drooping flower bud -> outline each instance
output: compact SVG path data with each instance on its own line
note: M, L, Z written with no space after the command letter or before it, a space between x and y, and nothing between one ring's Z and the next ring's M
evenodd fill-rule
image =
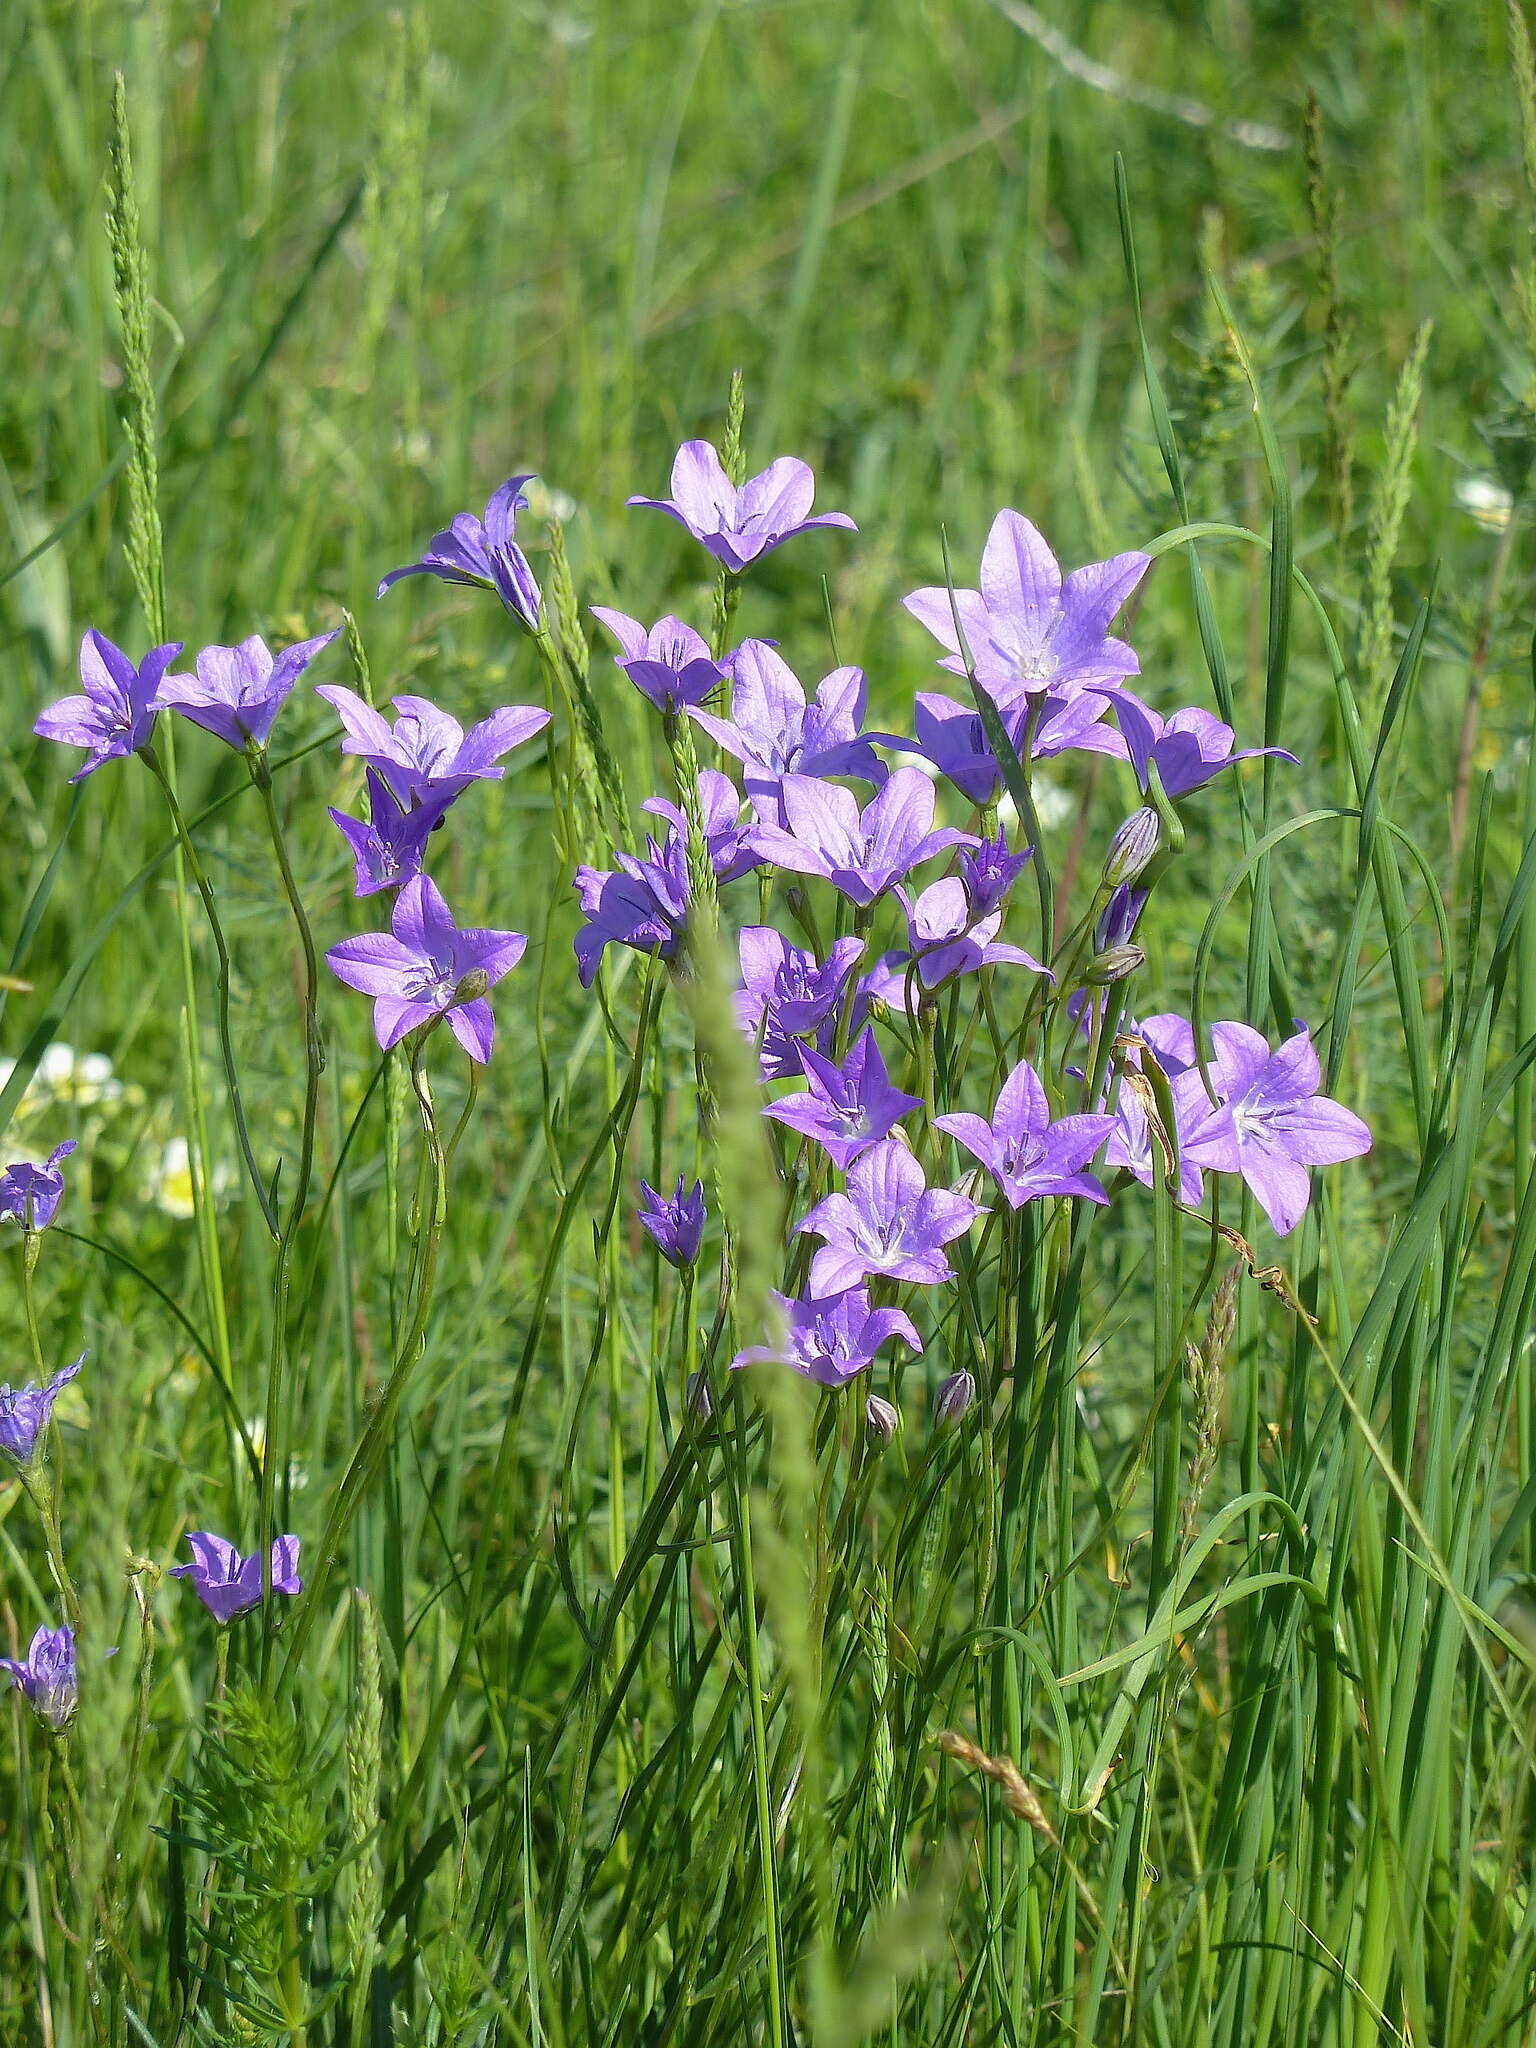
M1106 987L1125 979L1145 964L1146 956L1142 948L1134 944L1125 944L1108 948L1096 955L1088 964L1084 972L1084 981L1091 986Z
M455 985L453 999L456 1005L476 1000L484 996L491 985L489 975L484 967L474 967L464 974Z
M699 1369L689 1376L687 1387L687 1399L690 1410L702 1422L707 1423L713 1415L714 1405L705 1370Z
M883 1397L872 1394L866 1399L865 1410L866 1426L871 1438L882 1448L890 1443L901 1426L900 1413L893 1403Z
M936 1426L952 1425L961 1421L975 1401L976 1383L970 1372L963 1370L946 1377L939 1387L935 1403L934 1420Z
M1136 880L1150 863L1161 842L1162 827L1157 811L1144 805L1123 822L1113 837L1106 856L1102 877L1102 886L1110 890Z

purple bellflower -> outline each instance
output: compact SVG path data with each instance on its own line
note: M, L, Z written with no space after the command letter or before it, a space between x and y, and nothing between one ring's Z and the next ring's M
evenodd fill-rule
M843 512L809 516L815 490L814 472L800 459L780 457L738 489L727 478L714 447L706 441L689 441L680 447L672 465L670 499L630 496L628 505L659 509L683 525L724 568L735 574L797 533L820 527L838 527L856 531L853 521Z
M661 843L648 837L646 857L617 852L618 871L602 871L583 864L576 869L574 883L585 922L573 941L581 985L588 988L596 976L603 952L609 944L621 944L668 961L675 959L682 940L691 899L685 840L674 828Z
M805 688L769 642L749 638L723 664L732 681L730 720L698 709L692 714L696 722L744 765L747 791L760 801L775 794L779 779L790 773L816 777L855 776L880 786L888 773L862 732L867 693L864 671L847 665L833 670L817 686L813 701L807 702Z
M1113 1116L1078 1113L1052 1122L1047 1095L1037 1074L1027 1061L1020 1061L1002 1085L991 1122L964 1112L934 1118L935 1126L953 1136L986 1167L1012 1208L1050 1196L1079 1196L1102 1204L1109 1198L1095 1177L1083 1170L1115 1127Z
M753 843L765 860L796 872L822 876L857 906L868 906L922 862L951 846L976 846L975 836L952 828L934 828L935 790L928 776L915 767L894 770L884 786L862 811L851 792L808 776L786 775L779 786L785 826L764 821L753 831Z
M535 736L550 723L550 714L539 706L502 706L466 732L456 719L426 699L402 693L391 700L399 712L393 727L358 695L344 686L318 686L315 692L331 705L343 723L342 752L360 758L376 769L402 805L440 798L445 805L476 780L502 779L501 756Z
M796 1227L796 1234L808 1233L824 1240L810 1267L809 1294L818 1298L854 1287L873 1274L928 1285L944 1284L954 1276L942 1247L965 1233L983 1206L947 1189L929 1189L919 1162L898 1138L888 1138L856 1157L847 1174L847 1191L827 1195Z
M532 473L513 476L499 487L487 504L483 521L465 512L454 517L449 528L436 534L420 560L389 572L379 584L377 594L380 598L397 582L411 575L429 575L445 583L493 589L509 612L533 634L541 629L541 597L531 566L514 538L516 515L529 504L524 486L533 480Z
M411 808L404 808L377 770L370 765L365 776L369 800L369 820L365 823L333 807L328 812L353 854L356 871L355 894L359 897L399 886L420 873L429 836L441 821L452 799L439 794Z
M1001 908L1014 883L1032 858L1033 849L1027 847L1020 853L1009 852L1005 833L999 832L996 838L983 840L975 850L962 850L957 859L958 875L974 919L981 920Z
M156 696L171 661L183 651L180 642L153 647L137 667L125 653L98 631L90 628L82 638L79 654L79 674L84 694L64 697L45 709L32 729L40 738L87 749L87 759L69 779L77 783L111 760L125 757L150 742L156 715Z
M955 674L966 673L954 622L957 610L980 685L1004 701L1023 692L1052 688L1062 695L1116 683L1140 671L1134 650L1108 635L1109 624L1143 578L1152 558L1135 550L1076 570L1063 579L1057 559L1030 520L1006 508L995 517L981 560L980 590L955 590L953 608L948 587L925 587L903 600L906 609L949 651L940 664Z
M883 744L907 748L921 755L977 807L996 803L1005 787L1003 771L989 743L980 713L942 693L918 692L914 705L915 740L909 742L888 734L872 735ZM1004 729L1017 755L1023 752L1032 703L1038 707L1029 751L1032 759L1049 758L1070 751L1098 752L1124 760L1128 752L1124 738L1105 721L1110 699L1085 691L1070 695L1054 687L1027 697L1014 697L998 704Z
M1166 720L1130 692L1120 691L1114 697L1115 714L1128 748L1131 764L1143 791L1148 787L1149 767L1155 765L1164 793L1174 801L1199 789L1220 773L1244 760L1271 755L1298 765L1298 757L1279 747L1235 749L1234 729L1210 713L1194 706L1179 710Z
M243 1557L232 1542L209 1532L193 1532L185 1538L195 1562L171 1567L170 1576L190 1579L197 1597L221 1626L260 1604L262 1597L262 1562L259 1552ZM273 1592L291 1596L301 1593L304 1585L298 1574L300 1540L290 1533L274 1540L271 1550L271 1583Z
M1017 964L1049 977L1050 970L1023 949L996 939L1003 912L998 908L978 920L963 876L941 878L913 898L903 888L896 891L907 914L909 942L924 987L933 988L957 975L995 964Z
M640 1184L645 1200L638 1212L638 1220L666 1259L679 1270L691 1266L698 1257L707 1212L702 1181L695 1180L691 1189L686 1186L684 1177L680 1174L672 1196L663 1196L642 1179Z
M70 1723L78 1707L78 1683L74 1631L66 1624L54 1630L44 1626L37 1628L24 1661L0 1658L0 1671L6 1672L40 1720L54 1732L60 1732Z
M1288 1235L1304 1213L1310 1198L1309 1168L1345 1162L1371 1150L1371 1133L1360 1117L1319 1092L1321 1071L1309 1030L1303 1027L1273 1052L1262 1035L1243 1023L1225 1022L1212 1025L1212 1075L1221 1103L1215 1107L1205 1097L1202 1114L1192 1125L1186 1147L1192 1163L1215 1170L1240 1173L1279 1236Z
M164 676L155 700L157 708L176 710L235 749L265 746L278 713L305 669L337 636L338 628L329 633L288 646L274 657L261 635L253 635L235 646L212 645L201 650L195 660L195 674L174 673Z
M47 1228L55 1218L64 1194L64 1179L59 1169L61 1161L76 1150L78 1141L69 1139L60 1143L44 1162L19 1161L10 1163L0 1175L0 1222L15 1221L25 1232L34 1233Z
M701 704L723 679L724 670L712 660L707 643L696 630L674 616L665 616L648 629L630 616L608 607L592 606L593 615L607 627L623 651L614 661L629 679L656 708L669 715Z
M799 1046L799 1058L809 1090L765 1105L763 1114L809 1137L822 1146L839 1170L844 1170L871 1145L887 1137L897 1122L922 1105L922 1098L909 1095L893 1087L872 1029L867 1026L850 1048L841 1067L803 1044Z
M0 1386L0 1449L22 1466L30 1465L50 1423L55 1403L61 1390L79 1375L86 1353L82 1352L73 1362L63 1367L43 1386L29 1385L14 1390L7 1386Z
M740 1028L760 1046L760 1070L765 1080L801 1077L797 1040L831 1040L835 1013L854 968L865 949L863 940L851 936L835 942L824 965L810 951L794 946L772 927L744 927L738 941L743 985L734 998Z
M411 1030L445 1014L450 1030L470 1057L482 1065L488 1061L494 1044L494 1018L485 992L519 963L528 940L515 932L457 927L440 892L428 877L419 874L403 886L393 905L390 932L362 934L328 949L326 960L338 980L374 998L374 1027L380 1047L387 1050Z
M742 821L743 798L728 775L715 769L701 770L697 784L704 840L717 881L724 885L763 864L754 844L755 825ZM665 819L686 846L687 821L681 807L663 798L646 799L641 809Z
M872 1309L867 1288L859 1286L822 1298L794 1300L776 1293L774 1297L787 1316L781 1342L746 1348L732 1359L733 1370L757 1363L782 1363L828 1389L839 1389L868 1368L882 1345L897 1336L916 1354L924 1348L909 1316L894 1308Z

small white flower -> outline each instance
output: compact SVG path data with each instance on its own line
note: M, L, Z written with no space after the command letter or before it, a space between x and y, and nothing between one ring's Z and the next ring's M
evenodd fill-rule
M1481 525L1492 530L1502 530L1509 525L1513 510L1513 498L1509 491L1492 478L1475 475L1459 479L1454 489L1458 505Z

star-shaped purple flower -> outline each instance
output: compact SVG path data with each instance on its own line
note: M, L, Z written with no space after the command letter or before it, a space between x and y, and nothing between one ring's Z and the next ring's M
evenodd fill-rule
M261 635L253 635L234 646L213 645L200 650L195 661L196 674L175 673L164 675L155 700L157 708L175 710L235 749L265 746L278 713L300 677L317 655L337 637L338 628L329 633L291 645L274 657Z
M506 771L498 764L502 756L542 731L550 723L550 714L539 706L502 706L466 732L457 719L428 700L404 693L391 699L398 713L394 726L350 689L339 686L317 686L316 693L331 705L343 724L342 752L363 759L379 773L402 805L434 798L450 801L476 780L502 779Z
M1107 1115L1079 1114L1052 1121L1047 1096L1037 1073L1027 1061L1021 1061L1004 1081L990 1122L974 1114L958 1113L934 1118L935 1126L953 1136L985 1165L1012 1208L1050 1196L1078 1196L1103 1204L1109 1199L1095 1176L1082 1171L1113 1130L1116 1119Z
M691 899L685 841L674 828L661 843L648 837L645 857L616 852L618 871L600 871L586 865L578 866L573 879L585 923L573 942L582 987L589 987L596 976L603 952L609 944L621 944L668 961L675 959L683 937Z
M1212 714L1197 707L1181 708L1166 720L1129 691L1119 691L1114 698L1115 714L1128 748L1131 764L1143 791L1148 787L1149 767L1155 765L1165 795L1175 800L1199 789L1224 770L1243 760L1271 755L1299 765L1297 756L1277 747L1235 749L1235 733L1231 727Z
M1309 1030L1303 1027L1273 1052L1262 1035L1241 1022L1221 1022L1212 1026L1213 1059L1210 1069L1221 1104L1212 1107L1208 1098L1186 1141L1191 1163L1218 1171L1240 1173L1279 1236L1288 1235L1310 1203L1310 1167L1342 1163L1370 1151L1372 1134L1358 1115L1319 1093L1321 1070Z
M755 825L742 819L744 800L729 776L718 770L707 769L700 772L697 785L705 843L717 881L723 885L763 865L755 846ZM645 801L641 809L665 819L686 846L687 822L681 807L666 799L654 798Z
M924 1349L910 1317L895 1308L872 1309L867 1288L857 1285L833 1296L794 1300L776 1292L774 1298L785 1313L786 1323L781 1342L745 1348L731 1360L733 1370L757 1363L782 1363L828 1389L838 1390L868 1368L883 1344L898 1337L916 1354Z
M851 792L804 775L786 775L778 786L785 826L763 820L751 836L762 858L791 871L825 877L855 905L868 906L923 861L953 845L976 846L975 836L952 828L934 828L935 790L929 778L918 768L899 768L862 812Z
M193 1532L185 1538L195 1562L171 1567L170 1576L191 1579L196 1596L221 1625L260 1604L262 1597L262 1562L259 1552L243 1557L232 1542L210 1532ZM292 1597L302 1592L304 1586L298 1574L300 1540L290 1533L274 1540L271 1550L271 1583L273 1592Z
M919 753L977 807L996 803L1005 787L1002 769L992 750L979 712L939 692L918 692L914 704L915 739L909 742L891 734L871 735L882 743ZM1054 687L999 702L999 715L1016 754L1022 755L1032 703L1038 707L1029 753L1032 759L1050 758L1069 751L1090 751L1126 759L1126 741L1106 720L1110 699L1087 691L1069 695Z
M40 737L87 750L87 759L68 780L79 783L109 760L123 758L146 745L152 736L156 713L156 695L171 661L183 650L180 642L153 647L137 667L125 653L98 631L90 629L83 636L79 652L79 673L84 695L66 696L44 710L32 729Z
M403 886L393 905L390 932L359 935L327 950L327 963L341 982L374 998L374 1027L380 1047L387 1050L411 1030L445 1014L450 1029L469 1056L482 1065L488 1061L494 1044L494 1018L485 992L519 963L528 940L517 932L457 927L440 892L427 876L417 875Z
M672 714L701 704L723 679L724 669L713 661L707 644L696 630L674 616L665 616L648 629L630 616L608 607L592 606L593 615L605 625L623 649L615 662L649 701L664 713Z
M703 1184L696 1180L690 1189L680 1174L671 1196L663 1196L642 1179L640 1184L645 1200L637 1213L639 1221L668 1262L680 1270L692 1265L698 1256L707 1215Z
M796 458L780 457L738 489L727 478L712 444L697 440L684 443L673 460L670 499L630 496L628 505L660 509L683 525L728 572L737 573L794 535L820 526L857 530L846 513L810 514L816 486L810 467Z
M819 1298L854 1287L873 1274L926 1285L944 1284L954 1276L942 1246L964 1234L983 1207L947 1189L929 1189L919 1162L899 1139L889 1138L860 1154L847 1171L847 1190L826 1196L796 1227L796 1232L819 1236L824 1243L811 1262L808 1293Z
M1048 687L1063 695L1117 682L1140 671L1134 650L1108 635L1109 624L1143 578L1152 558L1135 550L1076 570L1064 579L1054 554L1033 524L1016 511L1004 509L995 518L982 556L980 590L955 590L935 586L918 590L903 600L906 609L949 651L940 665L959 675L966 671L954 622L958 611L979 684L1002 699Z
M87 1353L83 1352L73 1362L63 1367L43 1386L29 1385L14 1390L7 1386L0 1386L0 1449L24 1466L32 1463L39 1441L45 1436L59 1392L78 1376Z
M995 838L984 839L975 850L961 850L957 860L958 876L974 919L983 919L1001 908L1017 879L1032 858L1033 849L1027 847L1017 853L1010 852L1005 833L1000 831Z
M369 765L365 777L369 801L369 820L365 823L333 807L328 812L354 855L356 873L355 894L359 897L399 886L420 873L429 836L440 822L453 798L440 792L413 808L404 808L377 770Z
M72 1721L78 1706L78 1689L76 1647L73 1630L66 1624L54 1630L43 1625L35 1631L25 1661L0 1658L0 1671L6 1672L40 1720L53 1731L60 1732Z
M487 588L496 591L506 609L532 633L540 631L541 597L531 566L514 538L516 514L528 505L525 486L534 479L531 473L513 476L499 487L487 504L483 521L466 512L455 516L449 528L436 534L420 560L387 573L376 590L380 598L397 582L411 575L428 575L449 584Z
M772 927L744 927L738 940L743 985L735 996L737 1018L745 1034L760 1046L760 1070L765 1080L801 1077L798 1039L831 1040L834 1017L855 966L865 951L864 940L851 936L835 942L824 964L810 951L794 946Z
M893 1086L872 1028L867 1026L850 1048L841 1067L802 1043L797 1051L809 1090L766 1104L764 1115L812 1138L823 1148L841 1171L874 1143L885 1138L902 1118L923 1105L920 1097L908 1095Z
M69 1139L60 1143L44 1162L17 1161L10 1163L0 1177L0 1222L16 1222L24 1231L37 1232L46 1228L54 1221L64 1193L64 1180L59 1168L61 1161L77 1149L77 1140Z
M853 666L837 667L817 685L814 701L808 702L803 685L769 642L750 639L726 659L724 666L732 681L730 720L698 709L691 713L697 723L744 765L746 788L760 802L775 795L780 778L790 773L819 777L849 775L880 785L888 773L862 731L867 695L865 672Z

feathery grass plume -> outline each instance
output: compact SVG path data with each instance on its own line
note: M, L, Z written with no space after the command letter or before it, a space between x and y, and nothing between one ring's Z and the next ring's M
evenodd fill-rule
M152 641L166 640L162 532L158 501L158 470L156 450L156 397L152 380L147 266L133 172L125 81L122 72L113 74L106 223L122 334L124 391L123 424L131 447L126 472L128 507L126 554Z
M386 55L372 150L367 163L359 221L364 270L357 347L370 388L378 375L380 344L397 306L412 329L420 319L424 180L429 128L428 70L430 47L426 9L414 5L390 11L385 28ZM415 432L418 391L415 350L397 352L408 373L401 427L407 443Z
M1194 1533L1200 1506L1216 1467L1222 1441L1225 1362L1236 1326L1236 1295L1242 1267L1235 1264L1224 1274L1212 1297L1202 1343L1186 1345L1186 1366L1191 1398L1191 1421L1194 1443L1186 1492L1181 1507L1181 1545L1187 1547Z
M370 706L374 703L371 678L371 670L365 647L354 615L349 609L343 608L344 640L358 692Z
M588 845L597 844L597 825L605 804L609 829L621 843L628 833L628 808L621 774L606 738L601 713L590 682L590 649L580 622L579 606L565 545L563 521L553 512L548 519L550 574L547 594L553 651L575 719L573 733L578 791L590 813L592 837Z
M1354 376L1350 330L1346 320L1339 268L1339 196L1327 175L1321 109L1315 93L1309 91L1304 114L1304 142L1307 173L1307 201L1315 246L1317 283L1325 308L1322 373L1325 426L1324 475L1336 543L1342 543L1353 520L1353 475L1356 428L1346 395Z
M1410 474L1418 440L1418 418L1426 359L1434 323L1427 319L1420 327L1402 369L1387 416L1384 456L1372 495L1362 599L1362 617L1358 665L1362 695L1367 702L1378 701L1392 670L1392 607L1391 576L1409 496Z
M728 390L725 426L720 453L721 467L732 486L739 490L746 479L746 459L744 439L745 382L742 370L738 367L731 372ZM716 579L711 641L711 650L716 661L721 660L729 649L733 623L740 593L739 582L722 564Z
M375 1841L380 1819L383 1700L379 1626L374 1601L360 1588L354 1594L358 1626L358 1670L346 1734L346 1832L351 1874L345 1913L343 1944L346 1970L352 1981L352 2033L354 2042L365 2042L371 1981L382 1903L382 1870Z

